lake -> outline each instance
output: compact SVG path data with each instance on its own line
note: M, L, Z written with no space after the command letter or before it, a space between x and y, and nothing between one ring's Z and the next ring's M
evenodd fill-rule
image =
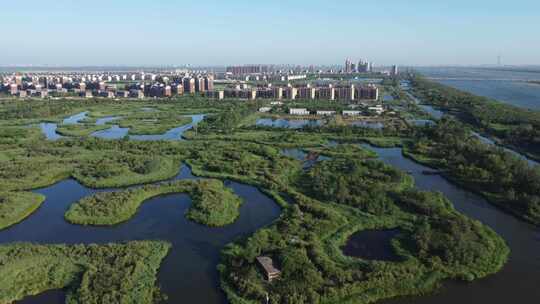
M540 73L523 71L504 71L491 69L481 68L447 67L420 67L415 69L427 77L449 86L478 95L491 98L520 107L536 110L540 110L540 85L528 83L527 81L540 79Z
M263 126L280 128L284 128L297 129L310 126L311 127L315 127L320 126L324 124L324 120L306 119L279 119L265 118L261 118L256 120L256 126Z

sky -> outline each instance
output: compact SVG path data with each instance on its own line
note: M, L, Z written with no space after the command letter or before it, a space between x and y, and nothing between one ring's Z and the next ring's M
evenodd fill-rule
M540 64L540 1L536 0L456 0L448 1L426 0L382 0L374 1L352 0L288 0L214 0L198 1L164 0L103 0L81 1L55 0L51 1L35 0L14 1L0 0L0 26L2 33L0 40L0 65L48 65L71 66L110 65L180 65L207 66L239 64L342 64L346 57L355 60L364 58L381 65L461 65L496 64L499 54L503 64L514 65Z

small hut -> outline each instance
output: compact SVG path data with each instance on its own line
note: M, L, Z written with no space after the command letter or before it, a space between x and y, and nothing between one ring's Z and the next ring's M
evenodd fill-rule
M260 265L264 271L268 282L270 282L275 279L277 279L280 277L281 271L277 269L274 265L272 258L264 256L260 256L262 257L257 257L257 260Z

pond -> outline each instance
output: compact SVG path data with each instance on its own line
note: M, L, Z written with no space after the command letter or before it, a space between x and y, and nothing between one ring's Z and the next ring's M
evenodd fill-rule
M69 125L70 124L78 124L79 122L87 117L88 112L81 112L83 113L79 113L66 118L63 120L63 124Z
M269 224L278 217L281 211L279 206L271 199L254 187L235 182L225 181L225 185L233 190L244 202L240 209L240 216L235 223L221 228L211 228L186 220L185 214L191 203L190 196L183 194L176 194L157 197L146 201L132 219L119 225L108 227L95 227L74 225L64 221L64 214L71 204L84 197L100 191L109 191L113 189L97 190L86 188L74 180L68 179L46 188L34 190L46 196L46 200L38 210L24 221L0 232L0 243L31 242L47 244L62 243L69 244L123 242L133 240L159 239L168 241L173 245L168 255L163 261L158 274L158 283L169 298L168 303L226 303L226 299L219 287L219 280L216 266L219 262L220 252L224 245L240 237L250 235L259 228ZM59 291L50 291L37 296L25 298L17 303L64 303L63 293ZM182 166L181 171L174 179L195 179L188 166Z
M444 116L444 112L440 111L429 105L427 105L419 104L418 106L425 112L432 116L434 119L438 120L442 118Z
M425 112L432 116L433 118L437 120L441 119L444 115L444 112L440 111L429 105L422 104L421 100L420 100L409 92L407 91L406 93L408 97L412 99L415 103L417 105Z
M47 140L51 140L52 141L57 140L63 137L56 132L57 126L57 124L55 123L41 123L40 126L40 128L43 134L46 136Z
M483 143L491 146L495 146L500 148L507 152L512 154L523 160L528 161L526 162L531 166L535 166L539 165L539 163L527 157L526 156L515 151L502 146L497 144L496 142L489 138L483 136L478 133L473 131L472 134L477 138Z
M388 101L386 102L393 101L395 100L393 96L391 95L384 95L383 97L383 101Z
M110 117L105 117L97 119L95 124L98 125L104 125L108 123L116 120L121 119L121 117L113 116L108 116Z
M380 122L366 121L352 121L350 124L350 125L360 127L374 129L383 129L384 127L384 123Z
M392 261L396 262L401 260L399 256L394 251L391 243L392 239L399 235L401 231L398 229L394 229L390 230L370 230L360 231L352 235L348 240L342 249L344 254L348 256L360 258L367 260Z
M315 127L324 125L324 120L306 119L277 119L265 118L261 118L256 120L256 126L263 126L280 128L284 128L297 129L305 127Z
M436 124L435 121L431 120L423 119L409 119L411 120L407 120L407 122L415 126L432 126Z
M303 164L303 168L306 169L313 167L318 162L326 160L330 160L331 158L323 155L317 154L310 154L303 150L299 148L288 148L286 149L282 149L281 152L285 156L293 158L302 162Z
M540 280L540 228L522 221L508 214L493 206L480 196L463 189L451 183L441 176L435 175L425 175L421 172L432 169L416 163L404 157L400 148L377 148L363 143L362 146L376 152L381 160L406 172L410 172L415 180L417 188L428 191L440 191L450 200L458 211L489 226L504 238L511 250L509 261L501 272L471 283L452 281L446 283L440 292L432 295L410 298L399 298L381 302L388 304L436 304L479 303L501 304L514 303L538 303L540 299L540 289L537 284Z

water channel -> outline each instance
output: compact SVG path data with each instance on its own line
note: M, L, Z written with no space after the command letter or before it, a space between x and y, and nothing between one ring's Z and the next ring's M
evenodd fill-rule
M235 223L222 228L210 228L187 220L184 215L191 203L189 196L184 194L175 194L156 197L146 201L132 219L119 225L108 227L93 227L73 225L64 220L64 214L71 204L84 197L99 191L109 191L113 189L97 190L86 188L74 180L68 179L46 188L35 190L35 192L45 195L46 199L41 208L24 221L0 232L0 243L31 242L47 244L64 243L69 244L123 242L133 240L149 240L153 239L166 240L173 245L168 255L162 263L158 275L158 283L169 298L168 303L227 303L224 294L220 291L218 275L216 267L219 262L220 250L227 244L239 237L247 236L276 219L281 211L278 205L271 199L254 187L230 181L225 181L226 186L232 189L244 202L240 209L240 216ZM64 303L64 293L57 290L24 299L17 303ZM175 179L195 179L188 166L183 166Z
M427 191L438 191L443 193L453 204L458 211L489 226L504 238L511 250L510 259L501 272L481 280L470 283L451 281L445 283L443 288L436 294L411 298L399 298L381 302L387 304L435 304L480 303L501 304L514 303L540 303L540 289L537 284L540 280L540 229L500 210L489 203L482 197L465 190L451 183L441 176L425 175L421 172L432 169L416 163L404 157L400 148L378 148L367 145L362 145L369 149L375 151L383 162L410 173L414 177L417 188Z

